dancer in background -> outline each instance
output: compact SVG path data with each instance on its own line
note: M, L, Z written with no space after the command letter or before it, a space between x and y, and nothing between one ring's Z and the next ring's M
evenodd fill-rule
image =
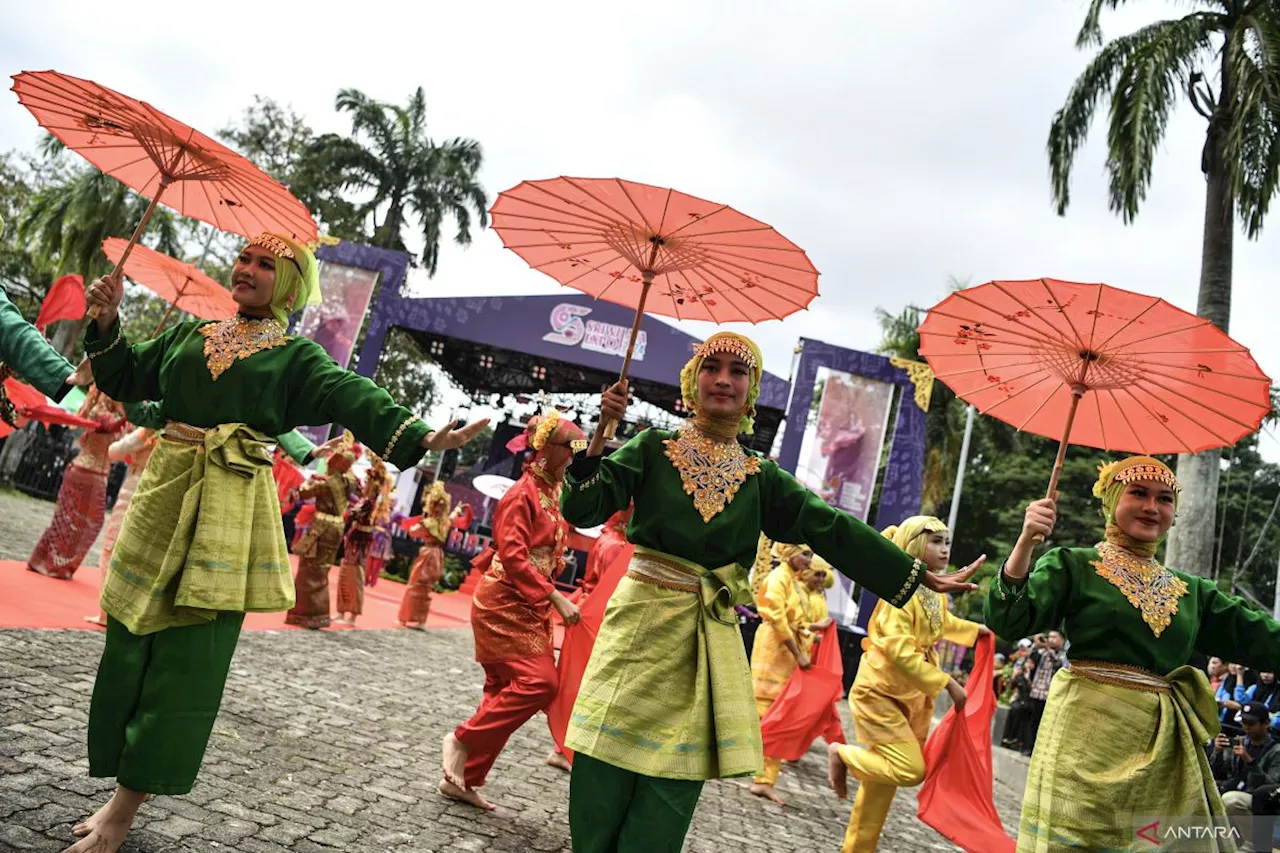
M441 481L434 481L422 499L424 515L416 519L405 519L410 535L423 541L412 567L397 619L405 628L420 629L425 628L435 587L442 578L444 569L444 545L455 520L464 514L467 505L463 504L450 512L451 499Z
M1054 676L1029 769L1018 837L1019 852L1127 848L1134 843L1135 818L1161 815L1221 833L1229 827L1204 747L1219 732L1218 708L1203 671L1188 664L1192 653L1223 654L1252 668L1271 669L1280 654L1280 623L1219 590L1211 579L1171 570L1154 558L1175 518L1179 483L1172 470L1156 458L1135 456L1102 467L1092 493L1101 501L1105 523L1104 539L1094 547L1050 549L1031 570L1031 556L1038 542L1052 534L1056 517L1056 500L1036 500L1027 507L1021 534L985 599L986 622L1003 638L1020 638L1061 627L1070 643L1070 664ZM1226 851L1235 845L1219 834L1197 849Z
M385 566L394 557L393 544L393 532L394 526L402 516L392 513L394 479L388 474L384 478L371 521L373 529L365 566L365 586L371 587L376 585Z
M110 445L122 435L127 425L123 407L92 385L78 415L98 422L98 428L86 431L80 440L80 453L65 467L52 520L38 541L28 561L28 570L56 579L70 580L85 558L102 529L106 515L106 490L112 462L109 456Z
M128 463L128 472L117 495L116 502L107 523L99 558L99 591L104 585L115 544L134 492L157 440L158 433L154 429L140 426L111 444L107 452L111 462L124 461ZM86 621L104 628L107 624L106 611L101 609L97 615L84 617Z
M605 459L602 441L596 439L568 474L563 499L565 518L579 528L599 524L634 500L635 510L627 535L636 548L629 570L612 595L574 707L565 746L575 751L570 790L570 823L575 853L679 853L705 779L754 775L762 766L761 738L746 655L733 606L750 601L747 567L755 561L761 532L779 542L806 542L840 569L895 605L905 604L921 581L942 592L970 589L967 573L938 577L857 519L828 505L772 462L744 449L736 437L751 432L763 366L759 348L742 335L720 331L699 345L681 373L682 397L695 417L679 432L647 428ZM622 421L626 414L627 386L620 382L601 396L602 419Z
M386 466L379 457L371 453L372 462L368 471L359 500L348 514L342 561L339 570L337 605L339 623L354 626L357 618L363 611L366 563L374 529L373 518L383 493L386 479Z
M484 428L483 420L455 433L453 423L435 433L373 382L341 368L314 342L285 334L290 314L319 299L317 263L310 250L285 235L264 234L244 246L230 273L239 314L220 322L191 321L175 324L152 340L132 346L122 334L117 313L124 289L119 277L101 278L90 286L86 302L100 313L86 330L85 348L101 391L124 402L158 400L169 423L162 430L122 526L102 598L109 620L89 714L89 772L94 777L114 776L118 785L108 804L72 831L81 838L68 853L117 853L147 794L184 795L194 783L212 730L245 613L283 611L293 604L293 586L271 466L270 438L303 424L343 423L401 469L415 465L427 450L441 451L464 444Z
M779 563L769 574L756 596L757 611L762 621L756 632L750 662L757 714L762 719L779 695L797 666L806 670L810 665L810 659L800 632L804 626L802 590L798 577L809 569L813 555L809 547L778 543L774 547L774 554ZM774 789L783 761L765 753L762 772L756 776L749 791L784 806L785 802Z
M829 779L838 796L847 797L847 773L852 773L860 782L841 853L870 853L875 850L896 790L921 784L926 772L923 749L938 694L946 689L957 709L963 709L967 696L964 686L938 667L936 645L942 639L972 647L980 636L991 632L985 626L951 615L946 597L921 587L900 610L878 601L869 621L863 654L849 698L856 730L856 745L829 744ZM934 572L945 572L949 562L951 538L945 523L931 516L915 516L885 530L883 535L908 554L921 559ZM984 555L964 571L976 570L986 560Z
M573 457L574 446L586 446L581 429L554 409L530 420L525 435L534 452L521 477L500 500L494 514L493 546L477 557L474 564L484 575L474 594L471 617L476 659L486 672L483 699L475 714L444 739L442 760L444 775L438 790L446 796L489 810L495 808L476 790L484 784L490 768L511 735L530 718L547 707L556 693L558 683L553 646L552 610L559 614L567 626L578 622L579 610L552 582L564 568L568 527L560 512L560 491L565 469Z
M344 536L344 516L351 497L359 490L359 482L351 470L355 458L352 437L346 434L344 443L328 458L324 475L314 477L297 490L300 498L314 500L315 512L305 532L294 546L293 553L301 557L294 580L296 602L286 615L285 623L311 629L327 628L331 622L331 604L329 590L329 574Z

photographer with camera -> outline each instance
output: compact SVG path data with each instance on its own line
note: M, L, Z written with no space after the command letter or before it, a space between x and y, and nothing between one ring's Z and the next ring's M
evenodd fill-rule
M1245 735L1233 738L1224 733L1216 737L1210 763L1228 818L1246 841L1253 833L1242 818L1260 813L1255 807L1269 808L1274 799L1274 787L1280 783L1280 751L1268 731L1270 715L1264 703L1250 701L1243 704L1236 718ZM1262 849L1271 850L1271 840L1268 832ZM1261 794L1262 802L1255 803L1255 794ZM1262 792L1258 790L1270 786L1271 792ZM1250 850L1251 846L1246 843L1241 849Z

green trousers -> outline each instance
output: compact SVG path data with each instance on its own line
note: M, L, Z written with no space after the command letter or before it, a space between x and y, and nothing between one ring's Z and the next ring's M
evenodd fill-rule
M169 795L187 794L195 782L219 708L228 672L245 614L227 611L210 622L192 626L169 628L141 636L132 634L121 622L109 617L104 649L92 694L88 731L90 776L116 778L119 785L138 792Z
M703 786L703 781L659 779L628 771L579 752L575 754L570 784L569 816L573 853L680 853Z

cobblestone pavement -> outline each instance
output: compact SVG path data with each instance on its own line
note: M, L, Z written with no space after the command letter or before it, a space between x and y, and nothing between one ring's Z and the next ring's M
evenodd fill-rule
M30 555L37 541L52 519L55 503L36 498L6 487L0 487L0 560L26 560ZM99 533L84 563L90 566L97 565L103 536Z
M480 697L482 670L473 661L469 630L246 633L242 636L200 779L189 796L157 798L143 806L125 853L207 853L223 849L254 853L402 853L569 851L567 823L568 776L543 764L552 743L541 715L517 732L495 766L484 792L501 807L488 815L438 796L439 746L443 736L475 709ZM114 783L88 778L84 726L103 635L92 631L0 630L0 851L61 851L71 840L70 827L102 804ZM826 788L824 756L820 746L784 773L778 789L791 803L784 809L749 796L745 780L710 781L704 791L685 851L770 851L774 853L837 851L850 808ZM0 547L25 558L51 513L52 504L0 492ZM880 847L889 853L957 849L917 821L914 791L899 792ZM1008 827L1017 818L1018 796L996 783L996 804Z

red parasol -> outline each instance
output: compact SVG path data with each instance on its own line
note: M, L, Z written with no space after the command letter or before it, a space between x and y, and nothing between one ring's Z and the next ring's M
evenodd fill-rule
M996 281L954 293L930 310L920 329L921 351L939 379L979 410L1016 427L1061 442L1049 489L1050 497L1056 488L1068 444L1148 454L1189 453L1230 445L1256 430L1271 409L1270 382L1247 350L1209 322L1162 300L1104 285L1034 278L1026 281Z
M317 240L317 228L308 211L289 191L240 154L141 101L135 100L94 82L51 71L15 74L13 91L43 127L106 174L110 175L152 201L121 256L124 261L140 236L160 199L179 213L211 224L220 229L251 237L265 231L276 231L306 242Z
M626 379L643 312L715 323L780 319L805 308L818 294L818 273L803 250L768 225L726 206L668 189L623 180L562 177L523 183L499 195L491 209L492 226L506 245L533 267L567 286L637 311L619 379ZM612 437L613 424L603 425L605 437Z
M126 241L115 237L104 240L103 251L112 262L117 264L130 279L146 287L171 304L160 322L159 329L163 327L173 309L179 309L205 320L221 320L236 314L237 306L228 290L195 266L144 246L137 247L132 255L125 261Z

